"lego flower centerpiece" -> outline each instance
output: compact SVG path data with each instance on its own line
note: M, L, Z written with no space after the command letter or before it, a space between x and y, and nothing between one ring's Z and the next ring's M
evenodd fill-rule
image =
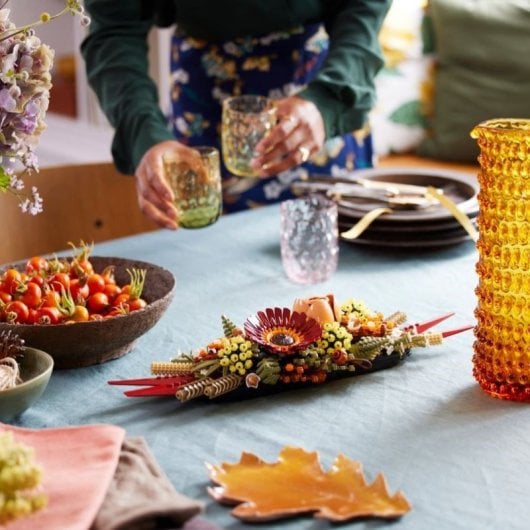
M10 18L10 10L6 8L10 0L2 0L0 4L0 191L12 193L18 200L22 211L34 215L42 212L42 200L36 188L26 191L23 178L24 174L38 171L38 162L35 149L41 134L45 128L44 120L48 105L51 86L51 70L53 63L54 51L37 37L35 28L66 14L79 15L82 25L88 25L90 21L78 0L65 0L65 7L56 14L41 13L36 21L22 26L17 26Z
M234 397L249 397L304 386L309 386L346 376L358 375L393 366L405 358L413 348L434 346L442 343L444 338L472 328L467 326L442 332L430 332L430 328L448 318L452 312L422 323L405 326L406 315L399 310L386 317L380 312L374 311L358 300L352 299L337 305L333 294L295 300L292 308L267 308L247 318L242 327L237 327L227 316L221 316L223 335L193 353L181 355L167 362L153 362L151 368L152 378L110 381L112 385L138 385L146 387L124 392L128 396L173 395L182 402L203 396L213 399L229 393Z

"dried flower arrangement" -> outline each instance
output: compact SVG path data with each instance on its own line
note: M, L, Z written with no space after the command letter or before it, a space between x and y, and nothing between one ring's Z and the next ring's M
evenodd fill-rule
M412 348L440 345L445 337L470 329L471 326L440 332L428 332L430 328L452 315L446 314L423 323L404 326L406 315L400 310L385 318L382 313L372 311L362 302L352 299L338 306L333 295L296 299L292 308L268 308L247 319L242 329L226 317L221 317L224 335L196 352L178 357L168 362L153 362L151 368L152 378L108 381L116 385L139 385L147 387L124 392L128 396L174 395L183 402L202 396L214 399L229 393L235 397L244 397L326 382L332 379L366 373L395 365L409 354Z
M89 25L90 20L79 0L64 0L64 8L54 15L43 11L35 22L18 26L10 20L10 10L5 7L10 0L1 0L0 5L0 192L9 192L17 197L21 211L35 216L42 211L42 200L35 186L28 195L24 193L25 184L22 175L34 171L38 171L38 161L34 150L41 134L46 127L44 119L48 107L54 51L37 37L34 28L68 14L79 17L82 26Z
M43 493L38 491L42 476L42 469L34 461L34 453L33 449L21 443L17 442L10 431L0 432L0 526L7 524L17 519L31 514L45 507L47 503L47 496Z

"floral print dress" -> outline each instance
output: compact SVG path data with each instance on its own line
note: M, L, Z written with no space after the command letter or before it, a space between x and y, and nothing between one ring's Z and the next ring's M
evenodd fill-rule
M171 87L172 115L172 126L175 137L190 146L209 145L220 146L221 103L227 97L240 94L260 94L276 99L296 94L315 76L326 55L328 47L328 38L322 26L316 24L305 27L299 27L287 32L275 33L255 38L245 38L221 42L201 41L183 35L177 30L172 40L171 59L172 82ZM281 201L293 197L290 187L294 181L307 174L334 175L357 168L372 167L372 145L370 132L367 128L328 140L322 150L304 164L266 179L241 178L230 174L223 165L223 199L225 212L232 212Z

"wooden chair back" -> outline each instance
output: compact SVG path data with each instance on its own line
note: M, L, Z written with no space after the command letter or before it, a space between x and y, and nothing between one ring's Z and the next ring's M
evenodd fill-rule
M104 241L156 229L156 225L145 217L140 210L137 202L134 178L120 174L111 163L95 164L69 165L47 168L43 168L37 173L23 177L28 191L34 184L43 198L44 212L34 216L22 213L18 206L18 201L9 193L0 193L0 210L3 220L0 241L0 263L6 263L41 254L48 254L69 248L69 241L77 245L82 240L88 243Z

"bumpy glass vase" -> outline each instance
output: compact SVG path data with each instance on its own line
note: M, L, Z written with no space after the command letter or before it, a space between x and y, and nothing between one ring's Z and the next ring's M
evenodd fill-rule
M479 237L477 245L479 256L476 268L478 276L475 338L473 361L473 374L483 390L494 397L516 401L530 401L530 119L494 119L478 124L470 135L478 141L480 170L478 177L480 186L478 223Z

